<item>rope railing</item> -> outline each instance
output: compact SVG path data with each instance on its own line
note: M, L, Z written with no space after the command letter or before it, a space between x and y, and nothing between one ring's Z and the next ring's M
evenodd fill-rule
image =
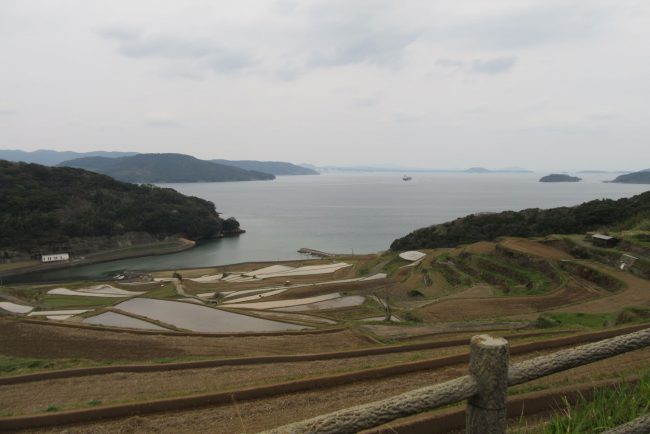
M524 383L559 372L599 361L611 357L650 346L650 328L640 331L530 359L508 367L508 344L505 339L486 336L475 336L470 342L470 374L456 379L411 391L383 400L357 406L265 431L264 434L336 434L355 433L361 430L378 426L394 420L469 399L468 404L466 430L467 434L503 433L505 429L505 403L507 387Z

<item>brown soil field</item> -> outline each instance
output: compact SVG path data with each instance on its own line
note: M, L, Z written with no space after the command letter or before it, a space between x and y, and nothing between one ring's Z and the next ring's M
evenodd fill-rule
M465 252L475 254L484 254L493 253L496 247L496 243L484 241L479 242L455 249L453 251L454 254L459 254Z
M456 321L510 316L514 313L520 314L539 312L571 304L583 302L601 296L603 292L595 289L581 281L572 278L562 287L546 295L540 296L498 297L482 297L466 298L456 297L444 298L421 308L416 311L426 321Z
M60 407L73 408L93 400L99 400L104 405L134 401L142 401L184 395L217 392L294 380L301 378L312 377L365 369L430 358L435 358L467 352L466 344L454 347L401 353L308 362L274 363L238 366L226 366L214 368L144 373L119 373L40 381L13 385L3 385L0 389L0 408L15 415L41 413L50 405L54 404ZM39 390L38 394L33 393L35 388Z
M223 433L251 433L348 407L382 399L427 385L441 382L466 374L467 367L460 365L402 375L396 377L364 381L336 387L296 393L251 401L235 402L231 405L213 406L195 410L172 412L154 415L111 420L94 423L23 431L28 432L69 433L136 433L144 432L177 433L212 432ZM540 381L542 385L530 385L531 388L544 388L543 384L558 385L577 381L586 382L615 377L622 373L629 373L647 366L650 349L630 353L554 375ZM539 352L510 358L514 363L543 353Z
M614 312L627 307L638 306L636 307L650 306L650 281L645 280L635 276L627 272L620 271L603 265L590 262L588 265L612 276L613 277L622 281L627 285L627 288L615 294L582 303L578 305L559 308L553 311L562 312L591 313L603 313Z
M445 299L460 298L466 299L470 298L485 297L489 297L494 296L494 288L489 285L484 283L479 283L481 284L476 284L463 290L457 292L445 297Z
M0 318L0 346L3 355L21 357L54 358L77 358L95 360L145 361L160 358L197 357L217 357L222 358L243 356L285 354L311 353L346 350L369 346L372 342L367 338L348 329L327 335L230 336L216 337L145 335L123 332L117 332L101 330L81 329L23 322L10 319Z
M537 242L522 238L506 238L500 242L500 245L511 250L555 260L570 260L575 258L563 251L542 243Z

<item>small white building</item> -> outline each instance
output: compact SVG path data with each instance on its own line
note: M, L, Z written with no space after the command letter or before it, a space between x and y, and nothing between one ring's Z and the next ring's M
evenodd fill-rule
M44 263L51 262L63 261L67 261L70 259L68 253L60 253L58 254L42 255L40 260Z

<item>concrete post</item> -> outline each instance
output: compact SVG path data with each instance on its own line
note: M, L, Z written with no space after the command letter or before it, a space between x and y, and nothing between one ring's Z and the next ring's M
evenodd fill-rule
M506 401L508 382L508 372L509 344L504 338L494 338L487 335L479 335L472 337L470 345L470 373L478 383L479 392L468 400L466 412L466 434L504 434L506 427Z

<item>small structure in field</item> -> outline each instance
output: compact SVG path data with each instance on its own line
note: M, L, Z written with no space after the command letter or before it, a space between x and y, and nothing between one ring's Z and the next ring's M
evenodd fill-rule
M591 241L595 246L602 247L613 247L617 244L619 240L617 238L609 236L610 235L600 234L596 233L591 236Z
M620 259L619 262L619 266L620 270L624 271L627 270L632 267L638 258L628 254L623 254Z
M410 261L417 261L423 259L426 255L427 254L417 251L408 251L399 254L399 257L405 260Z
M59 253L57 254L41 255L41 261L44 263L55 262L64 261L68 261L70 258L68 253Z

